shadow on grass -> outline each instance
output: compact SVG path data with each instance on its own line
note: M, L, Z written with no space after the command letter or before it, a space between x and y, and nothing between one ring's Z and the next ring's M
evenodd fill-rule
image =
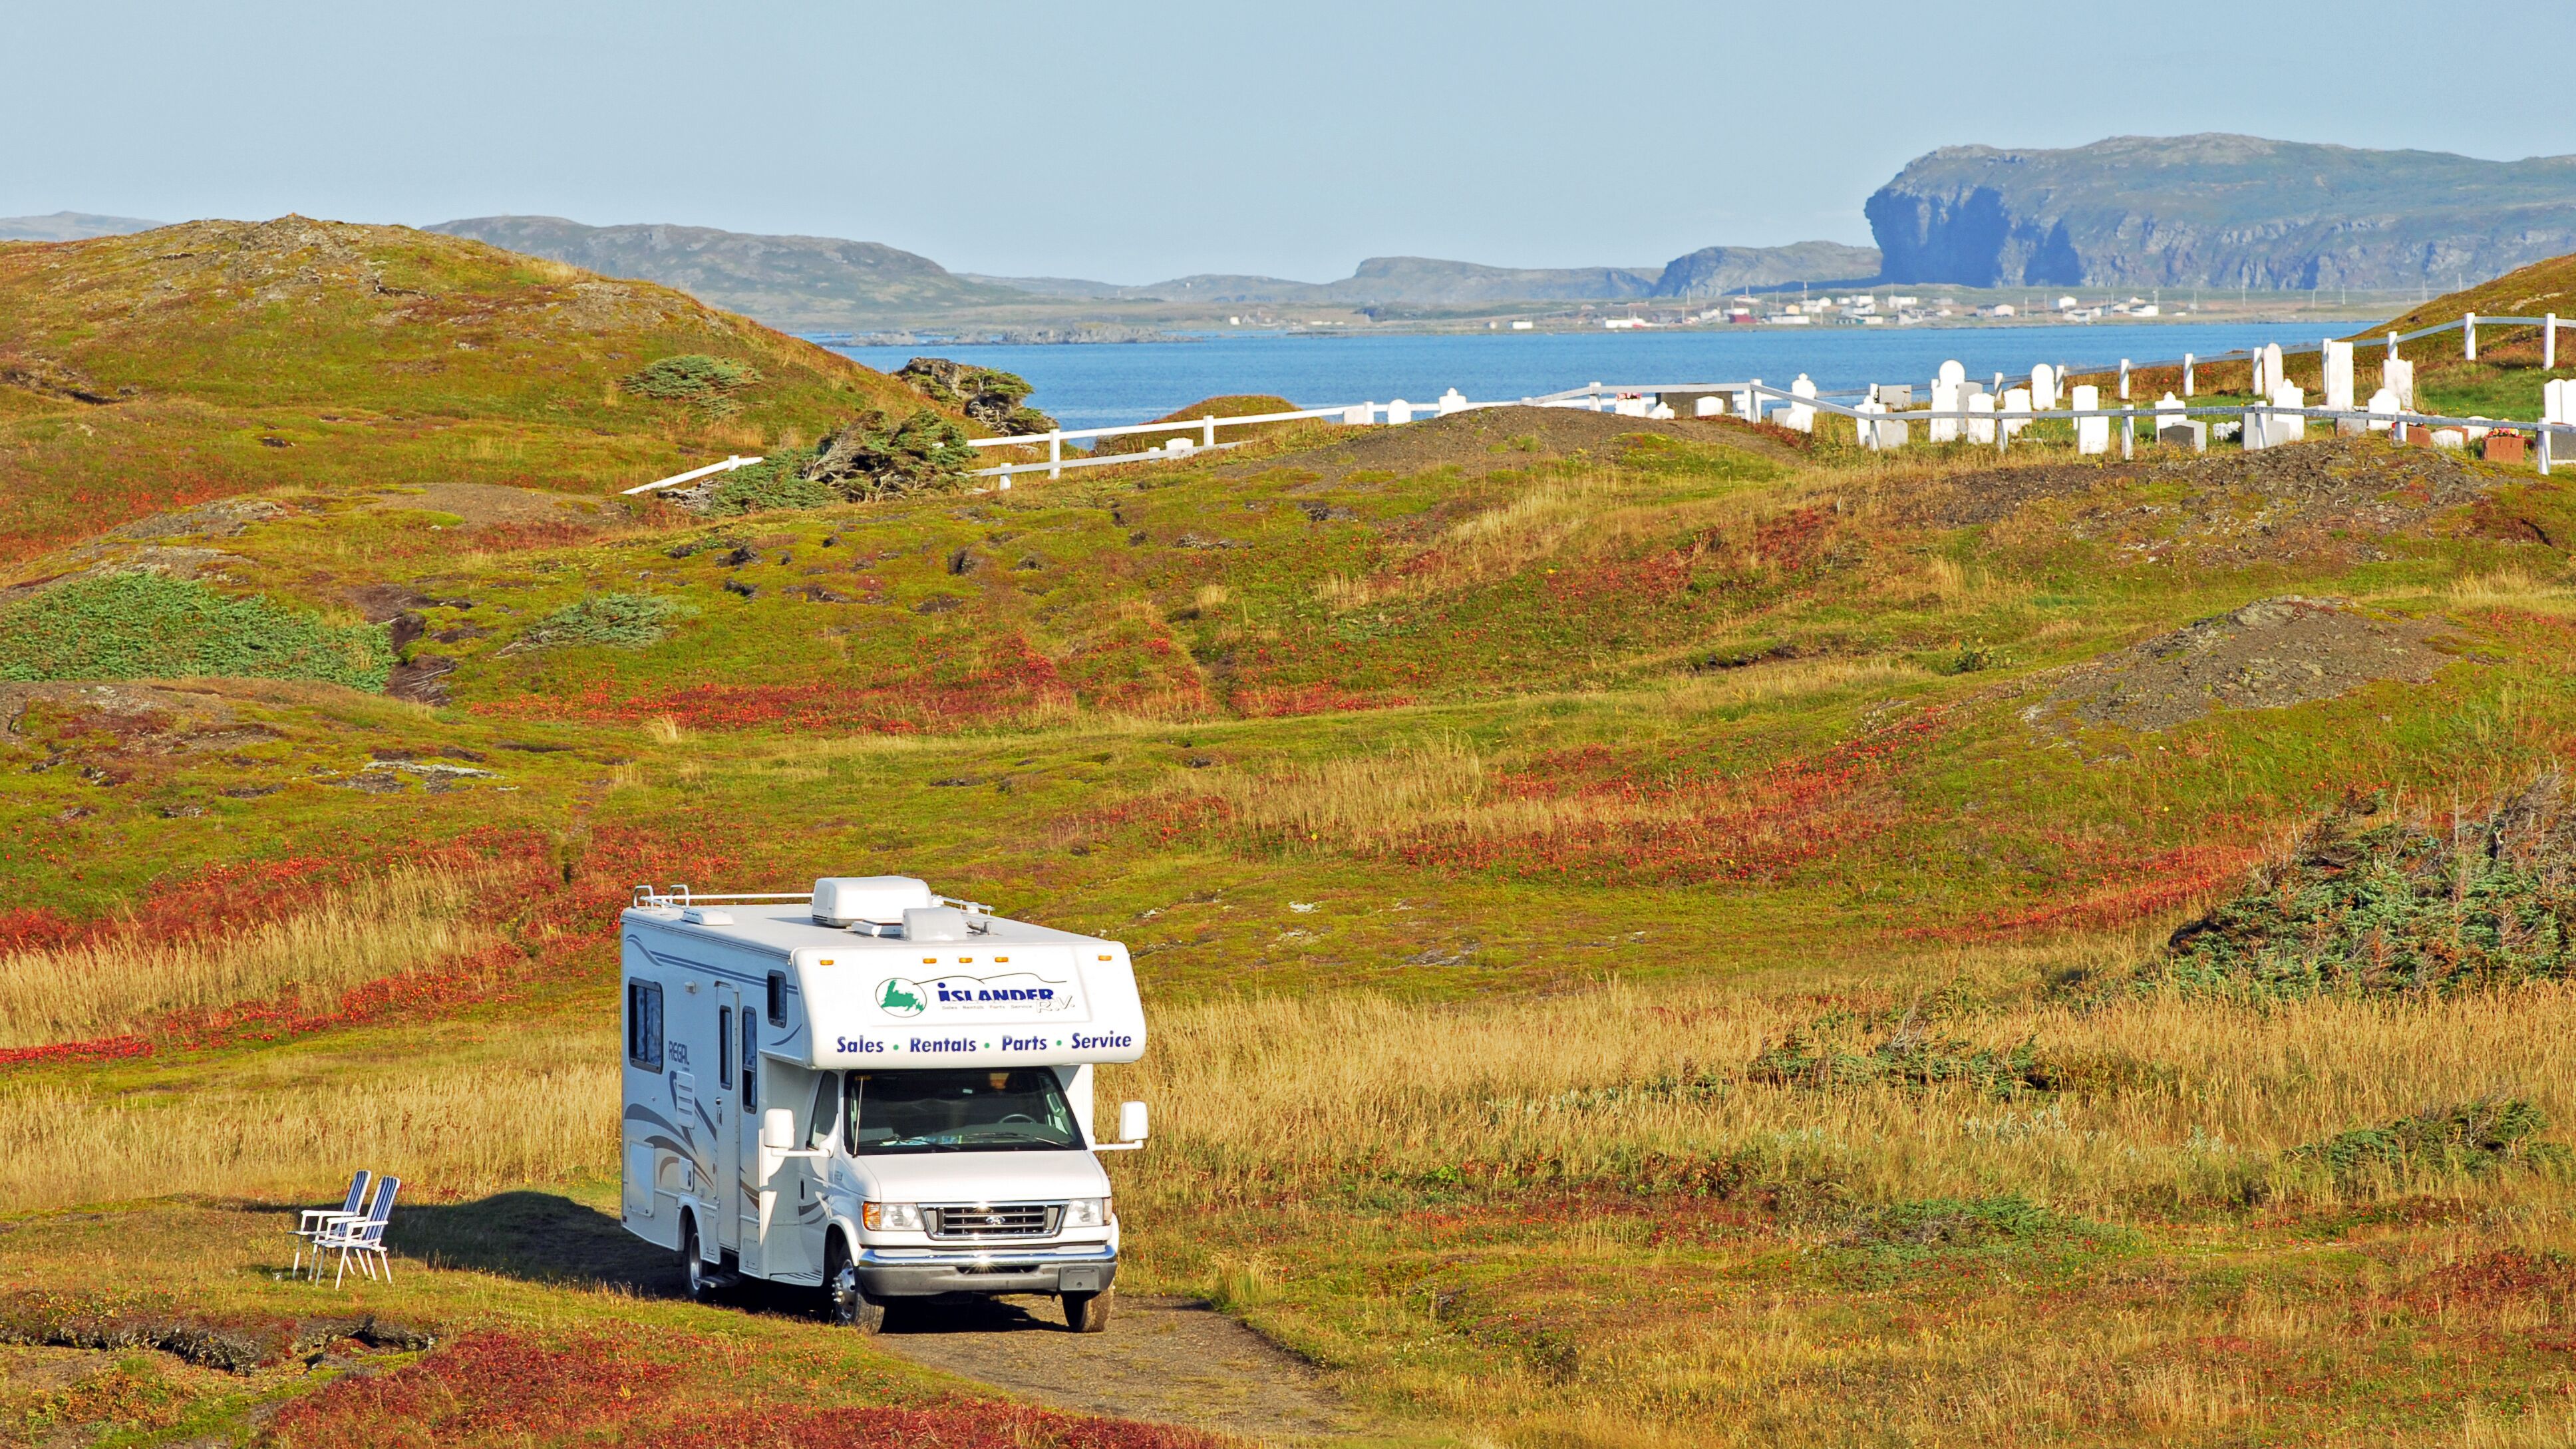
M387 1235L388 1246L401 1255L433 1266L484 1271L532 1282L612 1287L648 1297L671 1296L681 1288L674 1256L627 1233L615 1217L558 1194L521 1189L465 1203L405 1205L396 1210Z

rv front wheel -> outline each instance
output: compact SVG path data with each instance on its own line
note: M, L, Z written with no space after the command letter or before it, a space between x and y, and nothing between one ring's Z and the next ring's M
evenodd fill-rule
M874 1334L883 1330L886 1318L886 1304L867 1296L861 1289L855 1266L841 1240L836 1235L827 1253L825 1292L827 1317L835 1324L854 1328L863 1333Z
M1094 1334L1105 1332L1111 1318L1115 1302L1114 1287L1094 1293L1066 1293L1061 1296L1067 1324L1075 1333Z

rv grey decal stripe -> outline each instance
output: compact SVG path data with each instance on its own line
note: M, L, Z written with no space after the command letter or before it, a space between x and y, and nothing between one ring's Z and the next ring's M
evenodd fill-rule
M745 974L676 954L657 952L636 935L630 933L625 940L653 963L666 969L677 967L704 972L712 976L766 990L766 976ZM792 993L797 990L791 981L787 989Z

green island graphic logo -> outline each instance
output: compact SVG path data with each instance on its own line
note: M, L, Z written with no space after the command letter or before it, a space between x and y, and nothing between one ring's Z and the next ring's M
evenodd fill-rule
M890 978L880 983L877 994L877 1003L881 1010L892 1016L909 1018L920 1015L925 1008L927 992L920 984L905 978Z

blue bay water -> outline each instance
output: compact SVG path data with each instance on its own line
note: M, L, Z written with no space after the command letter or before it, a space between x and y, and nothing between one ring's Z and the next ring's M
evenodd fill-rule
M836 349L869 367L892 371L912 355L935 355L1014 372L1036 385L1030 403L1075 428L1141 423L1210 396L1251 393L1285 396L1303 407L1398 399L1427 404L1452 386L1477 402L1531 396L1590 384L1761 380L1783 386L1804 371L1827 393L1857 391L1872 383L1911 383L1921 392L1944 359L1958 359L1972 378L2026 375L2037 362L2086 369L2221 353L2271 342L2308 342L2353 331L2351 323L2194 323L1898 328L1722 326L1665 331L1341 335L1234 333L1170 342L1050 345L946 344Z

